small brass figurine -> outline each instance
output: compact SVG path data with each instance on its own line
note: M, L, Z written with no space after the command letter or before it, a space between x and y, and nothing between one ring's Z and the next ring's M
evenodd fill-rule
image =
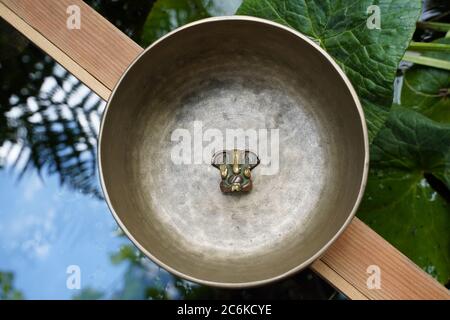
M223 193L242 192L249 192L252 188L251 172L255 167L259 165L260 161L259 157L253 152L245 150L232 149L234 150L225 150L217 152L213 155L211 164L220 171L221 179L220 188Z

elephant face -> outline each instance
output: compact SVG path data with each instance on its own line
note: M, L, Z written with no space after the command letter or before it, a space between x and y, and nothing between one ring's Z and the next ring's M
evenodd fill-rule
M239 192L249 192L252 188L251 170L255 168L260 162L258 156L253 152L246 150L233 149L232 151L228 150L220 151L214 154L212 160L212 165L220 170L221 179L220 188L223 193Z

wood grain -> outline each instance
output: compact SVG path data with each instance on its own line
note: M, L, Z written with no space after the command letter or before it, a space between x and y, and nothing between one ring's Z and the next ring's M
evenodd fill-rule
M319 259L311 264L310 268L342 293L352 300L367 300L370 299L360 291L339 274L329 266Z
M351 298L359 298L351 291L347 292L346 287L340 284L339 277L348 282L352 287L365 296L370 299L450 299L449 291L426 273L371 229L358 218L354 218L352 222L346 230L320 259L330 269L336 273L335 278L332 283ZM372 265L379 266L381 273L381 289L369 289L367 285L368 274L366 269Z
M1 16L102 97L107 100L120 77L130 63L144 50L80 0L1 0L0 7ZM311 268L347 296L352 299L450 299L449 291L428 275L356 217L351 224L320 260L313 263ZM81 8L81 30L66 29L67 7L75 4ZM366 282L369 276L366 269L371 265L378 265L381 271L381 289L368 289Z
M130 63L144 50L81 0L1 0L1 16L62 65L102 97L106 100L120 77ZM69 16L66 9L71 5L76 5L80 8L81 28L71 30L67 28L66 23Z

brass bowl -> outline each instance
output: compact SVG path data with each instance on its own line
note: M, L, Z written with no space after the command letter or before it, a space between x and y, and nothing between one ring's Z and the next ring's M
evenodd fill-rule
M264 284L287 276L306 267L323 253L351 221L363 194L368 170L368 141L364 115L355 91L344 73L326 52L305 36L279 24L253 17L233 16L201 20L177 29L151 45L130 66L117 85L107 106L101 124L99 142L99 163L102 186L108 205L121 228L143 253L162 267L176 275L202 284L225 287L245 287ZM193 132L194 121L201 123L203 131L213 128L223 132L227 129L279 129L279 170L273 175L262 175L262 164L252 172L254 189L246 195L225 195L220 192L218 171L207 162L199 164L175 164L171 155L175 145L172 135L177 128ZM263 164L264 155L259 154Z

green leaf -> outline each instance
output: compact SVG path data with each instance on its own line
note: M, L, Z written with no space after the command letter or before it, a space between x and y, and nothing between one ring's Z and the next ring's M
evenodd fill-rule
M338 62L353 84L359 96L364 107L369 131L369 140L373 139L386 120L393 98L393 84L398 64L408 46L415 28L415 24L421 12L421 0L344 0L336 1L326 0L322 1L308 0L245 0L239 9L238 14L257 16L278 22L291 27L314 39ZM367 24L367 19L373 15L372 11L368 12L368 8L372 5L377 5L380 9L381 29L368 29Z
M371 168L364 198L359 210L358 216L388 241L400 250L426 271L435 277L442 283L447 283L450 277L450 207L448 201L431 185L426 177L432 174L450 189L450 129L450 125L438 123L427 118L412 110L398 107L393 109L385 126L379 133L372 145L371 152Z
M13 285L14 279L14 274L10 272L4 272L0 271L0 300L22 300L23 298L23 294L19 291L15 289Z
M229 0L225 1L221 0L158 0L154 5L152 10L147 19L145 24L141 42L146 46L150 44L167 33L183 25L194 21L213 16L233 15L243 0Z
M411 108L421 113L438 122L450 123L450 71L441 69L431 68L419 65L415 65L407 70L404 77L401 98L401 102L402 106ZM450 53L446 52L425 52L424 56L450 61ZM443 44L450 44L450 38L443 38L435 41L434 43Z
M125 245L120 248L119 252L117 252L111 255L110 259L112 264L115 265L122 263L122 262L127 260L133 263L137 263L140 257L139 254L140 254L136 249L136 248L130 245Z

